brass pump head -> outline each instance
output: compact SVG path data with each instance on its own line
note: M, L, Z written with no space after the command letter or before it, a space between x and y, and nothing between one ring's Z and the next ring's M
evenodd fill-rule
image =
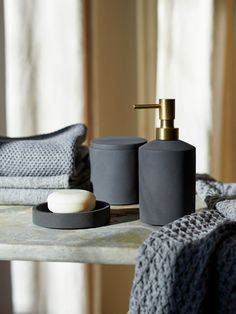
M159 115L160 123L160 128L156 128L156 139L161 140L178 140L179 136L179 129L174 127L175 111L175 99L159 99L159 104L151 104L133 105L134 109L160 109Z

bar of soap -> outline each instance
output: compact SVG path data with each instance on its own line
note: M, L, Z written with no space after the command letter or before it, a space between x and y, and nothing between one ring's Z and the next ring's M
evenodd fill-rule
M48 204L48 208L51 212L56 213L62 213L64 214L69 213L75 213L85 211L89 211L94 209L96 205L96 199L94 194L88 191L77 189L70 189L72 190L67 189L69 190L64 190L56 191L52 193L49 195L47 200Z

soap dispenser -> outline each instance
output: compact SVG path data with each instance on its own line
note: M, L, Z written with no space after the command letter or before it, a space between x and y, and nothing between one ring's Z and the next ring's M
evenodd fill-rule
M183 141L179 140L179 135L178 128L174 128L175 110L175 99L160 99L159 104L147 105L134 105L134 109L159 109L160 127L156 129L156 139L144 145L139 148L139 193L140 215L140 221L153 225L164 225L187 214L189 214L195 211L195 198L196 152L195 147Z

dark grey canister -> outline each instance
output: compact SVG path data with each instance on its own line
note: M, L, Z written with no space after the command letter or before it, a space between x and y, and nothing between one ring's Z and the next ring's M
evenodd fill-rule
M189 214L195 211L195 196L196 156L195 147L189 144L179 140L173 141L155 140L143 145L139 150L139 189L140 217L141 221L153 225L164 225L187 214Z
M138 180L139 182L138 169L138 148L147 142L144 138L134 137L104 137L102 138L98 138L93 140L90 147L91 177L92 187L93 185L93 191L97 199L105 201L113 205L120 205L135 204L139 203L139 187Z

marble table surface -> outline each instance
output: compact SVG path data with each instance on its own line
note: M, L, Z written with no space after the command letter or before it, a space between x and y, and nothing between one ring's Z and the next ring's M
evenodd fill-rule
M160 228L141 223L138 219L138 206L116 207L112 208L111 213L111 221L109 225L103 227L87 229L73 230L67 230L49 229L34 225L32 222L32 209L28 206L12 206L0 205L0 260L49 261L72 262L111 264L134 264L138 249L142 242L149 236L151 232ZM204 206L197 197L196 202L196 209Z

